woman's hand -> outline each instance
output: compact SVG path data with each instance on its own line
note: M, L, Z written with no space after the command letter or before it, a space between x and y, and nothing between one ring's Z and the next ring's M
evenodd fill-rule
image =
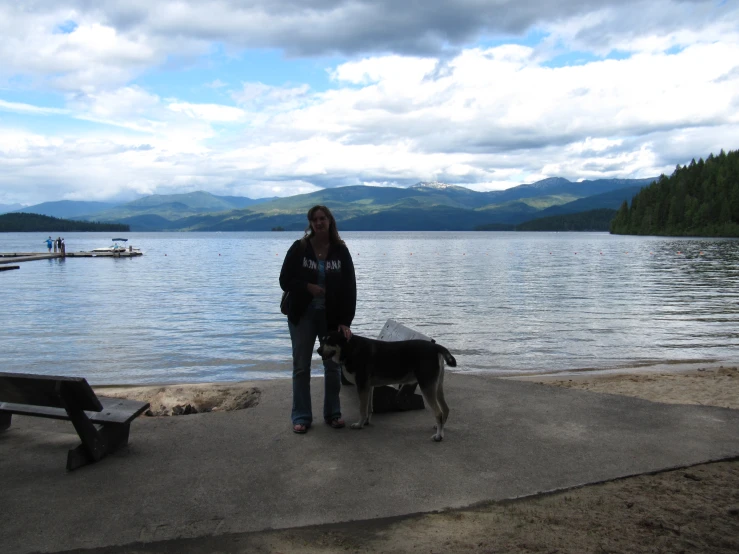
M352 333L349 327L344 325L339 325L338 327L338 331L342 333L347 340L351 339Z
M307 289L313 296L314 297L322 296L325 294L325 290L317 285L312 283L307 284Z

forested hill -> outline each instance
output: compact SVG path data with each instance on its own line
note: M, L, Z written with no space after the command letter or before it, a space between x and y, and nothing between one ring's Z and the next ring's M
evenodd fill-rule
M669 178L663 175L651 185L644 188L632 199L630 207L625 201L611 223L610 231L614 234L660 235L675 236L716 236L739 237L739 151L731 151L727 154L722 150L718 156L710 155L706 160L692 161L688 166L678 167Z
M124 232L130 230L130 226L125 224L105 223L100 223L84 221L67 220L38 214L26 213L10 213L0 215L0 232L68 232L107 231Z

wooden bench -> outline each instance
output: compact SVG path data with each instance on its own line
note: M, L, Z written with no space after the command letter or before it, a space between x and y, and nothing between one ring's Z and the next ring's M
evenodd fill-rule
M95 462L128 443L130 423L149 407L149 403L116 398L98 397L84 378L11 373L0 372L0 432L9 429L13 414L71 421L81 440L81 444L68 452L67 470L73 470L84 465Z

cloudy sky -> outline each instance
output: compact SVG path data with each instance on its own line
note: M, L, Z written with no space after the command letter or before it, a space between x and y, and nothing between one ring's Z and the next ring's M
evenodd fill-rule
M501 189L554 176L577 179L653 177L709 153L739 148L739 2L735 0L423 0L37 0L0 2L0 204L30 204L58 200L128 200L144 195L206 190L215 194L253 197L286 196L345 185L407 186L424 179L460 184L478 190Z

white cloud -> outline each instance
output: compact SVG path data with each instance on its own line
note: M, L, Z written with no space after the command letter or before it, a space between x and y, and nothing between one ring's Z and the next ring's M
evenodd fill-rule
M60 7L46 12L35 14L31 10L15 12L10 5L5 4L0 10L0 34L4 37L0 44L0 56L3 60L0 76L27 75L47 82L57 89L68 91L90 91L123 84L147 68L160 63L165 59L166 52L158 49L152 40L144 35L124 34L112 27L96 21L94 15L82 13ZM79 20L78 24L70 33L57 33L58 24L68 19Z
M390 82L395 84L410 83L416 84L429 75L436 65L436 60L431 58L426 59L400 56L385 56L362 59L354 62L344 63L331 72L331 77L337 81L357 85L368 85L381 82Z
M10 102L0 99L0 110L4 110L12 112L39 115L57 115L70 114L69 110L56 108L42 107L31 105L26 103Z
M430 65L427 59L404 59L404 71L395 71L398 59L391 57L346 64L337 68L336 74L359 76L373 74L371 82L359 88L351 87L331 91L321 96L321 102L274 118L270 123L284 130L309 130L345 143L396 143L411 141L419 152L463 152L484 154L527 148L537 149L550 144L565 145L587 137L597 140L608 140L686 126L714 126L718 121L734 121L733 102L737 91L733 83L716 82L725 71L726 60L739 59L739 45L699 45L674 55L640 55L627 60L608 60L575 67L553 69L535 64L519 51L517 56L498 55L497 49L466 51L450 62L451 74L431 82L423 78Z
M278 48L292 55L341 54L350 55L395 52L404 55L437 55L450 47L463 47L488 36L525 34L530 29L570 29L561 36L568 37L590 50L628 41L635 36L664 35L689 27L700 29L711 22L722 21L728 26L736 21L737 6L730 2L718 3L711 0L682 1L678 0L567 0L560 2L537 0L522 2L514 0L427 0L421 7L417 3L386 0L359 2L348 0L213 0L206 2L195 0L163 0L153 3L136 0L99 0L91 6L86 0L60 0L56 3L35 5L39 15L55 15L53 28L66 21L86 16L132 35L152 37L158 43L182 42L183 38L193 42L220 42L238 47L261 48Z
M658 53L672 48L701 43L712 44L726 39L735 40L737 32L736 21L739 16L739 10L735 4L726 2L717 4L709 1L685 2L667 2L639 0L627 4L603 3L574 17L555 20L546 23L542 26L550 34L546 42L552 50L563 47L570 50L591 52L603 57L614 51L633 53Z
M208 53L216 43L233 52L246 48L282 50L290 55L339 54L353 56L391 53L437 57L489 37L523 35L534 30L549 35L549 55L564 47L604 55L616 49L629 52L655 51L735 35L739 8L734 2L659 0L569 0L564 2L499 0L427 0L421 10L417 4L384 0L374 2L269 0L210 0L164 0L154 3L138 0L61 0L54 2L0 4L0 58L4 60L0 75L29 74L64 90L91 91L123 85L148 70L177 59L191 59Z
M502 188L551 176L579 178L654 176L711 151L734 148L739 131L739 82L735 60L739 59L738 7L707 2L570 0L561 3L461 0L453 3L429 0L424 11L409 3L372 2L275 0L269 3L256 1L169 2L60 0L56 3L0 6L0 183L0 203L46 200L61 183L67 198L102 198L135 193L174 192L203 188L227 195L270 196L312 191L319 187L361 183L406 185L422 179L465 183L479 190ZM221 48L236 60L244 46L279 49L293 55L344 52L328 69L328 89L317 90L299 80L282 79L282 87L260 82L246 74L215 71L187 86L176 81L201 56L203 66L212 63ZM159 90L142 78L165 65L175 78ZM25 90L42 93L37 98L54 95L54 108L24 97ZM559 56L579 59L571 66L557 67ZM53 118L55 125L41 131L41 116ZM527 34L534 30L544 37L537 45ZM224 90L228 83L240 83L238 90ZM485 48L478 38L500 45ZM518 39L500 44L502 35Z
M212 122L234 122L243 119L245 112L238 108L228 106L209 104L195 104L183 102L173 102L168 105L168 109L172 111L185 114L192 118Z
M209 83L206 83L204 86L215 89L223 88L228 86L228 84L224 82L219 79L215 79L215 80Z
M231 94L234 101L238 104L252 111L263 111L286 110L293 109L302 105L309 99L309 95L310 89L308 85L302 85L295 87L285 86L281 87L266 85L260 82L248 82L242 84L242 89Z
M150 114L162 104L158 95L152 94L137 86L128 86L116 89L86 94L79 94L70 97L68 103L70 107L84 114L101 118L117 118L129 120L144 117Z
M270 109L246 121L243 108L162 99L137 87L75 97L69 104L76 116L102 121L140 132L110 137L65 138L44 144L42 136L27 140L25 154L10 162L44 160L41 165L25 165L21 175L68 181L88 193L161 192L204 187L221 187L270 195L312 187L367 182L411 183L422 179L475 184L477 189L500 188L549 176L580 178L655 176L670 171L675 163L661 151L684 147L680 136L690 137L695 147L690 157L731 146L730 135L737 130L736 80L722 78L729 69L723 60L739 59L738 44L699 44L675 54L643 54L624 60L605 60L574 67L552 68L536 64L532 49L508 46L468 49L449 61L446 76L430 79L436 60L391 56L341 63L333 72L339 82L348 84L319 94L302 87L284 89L248 83L239 94L244 105L269 104ZM212 122L248 125L228 137L216 135ZM106 187L84 185L105 177ZM7 161L10 141L1 142ZM60 171L52 160L67 160Z

